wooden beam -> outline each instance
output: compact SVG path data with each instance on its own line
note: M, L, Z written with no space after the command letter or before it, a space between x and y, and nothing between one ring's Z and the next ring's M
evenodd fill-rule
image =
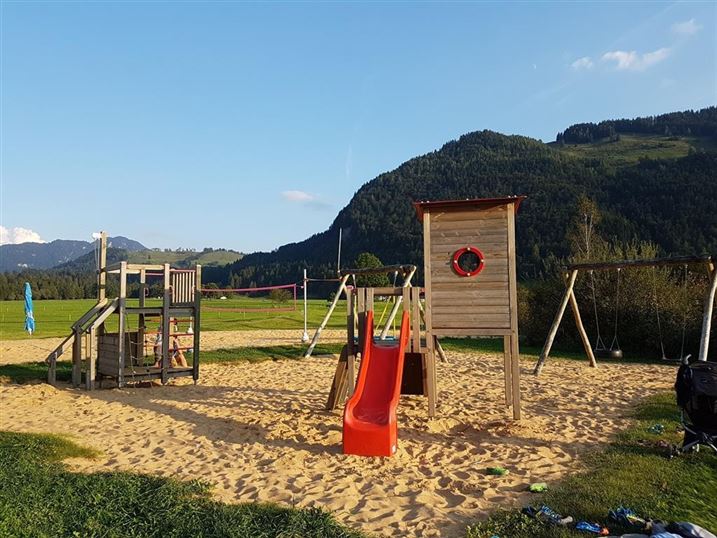
M374 268L356 268L344 269L339 271L339 276L349 276L364 275L377 274L392 273L397 271L404 275L406 275L416 270L416 266L412 265L392 265L390 266L385 266Z
M321 333L326 326L341 296L341 294L345 292L348 279L350 278L351 273L342 275L338 289L334 296L333 300L321 323L317 329L308 348L303 357L308 359L311 355L320 337Z
M510 335L503 336L503 359L505 401L506 407L510 407L513 401L512 392L512 374L511 351L511 339Z
M700 348L698 358L699 361L707 361L707 357L709 349L709 344L711 333L711 327L715 297L717 294L717 270L713 270L712 273L710 285L706 294L704 306L703 317L702 330L700 342Z
M355 381L355 365L357 349L361 344L360 339L358 345L355 342L355 337L357 326L357 314L355 310L355 296L353 291L347 293L347 336L346 377L346 387L344 399L352 394Z
M125 345L126 317L127 281L127 262L124 261L120 263L120 287L118 301L118 312L119 316L118 325L118 372L117 383L120 388L124 386L124 369L126 365L126 356L127 350Z
M712 256L685 256L681 257L648 259L642 260L625 260L610 262L589 262L566 265L567 271L578 270L609 270L621 268L650 267L656 267L680 265L691 264L708 264L712 262Z
M550 329L539 358L534 369L534 375L539 375L548 356L552 347L555 337L571 295L578 273L578 269L573 269L568 277L566 285L566 289Z
M583 324L579 310L578 304L575 296L574 289L570 289L569 299L571 307L578 331L591 367L597 367L597 365L592 346Z
M99 256L98 279L98 301L100 302L106 299L106 280L107 272L106 274L107 258L107 233L104 231L100 231L100 249Z
M169 353L170 343L169 339L170 333L170 324L171 288L171 278L170 265L166 262L163 266L163 292L162 315L162 323L161 327L162 345L161 372L161 381L164 386L168 381L168 370L170 367L170 360Z
M379 337L381 340L385 339L398 312L403 298L402 294L396 293L391 295L397 296L391 311L383 328ZM412 269L404 278L402 288L411 287L411 281L416 271L416 267L412 265ZM381 295L380 290L383 288L374 288L374 295Z
M515 203L507 205L507 226L508 248L508 280L509 286L510 320L511 333L510 338L511 381L512 387L511 392L513 411L513 419L518 421L521 417L520 388L520 374L518 330L517 268L516 263L517 255L516 242L515 237L516 233L515 226L515 214L517 210Z
M516 333L510 337L511 341L511 354L512 376L512 396L513 418L515 420L520 420L521 418L520 376L519 347L518 334Z
M200 347L201 327L201 296L202 266L198 264L195 268L195 281L194 300L193 329L194 333L193 338L193 365L192 363L193 378L195 385L198 381L199 377Z
M342 405L346 398L347 392L347 382L348 376L347 372L348 358L348 346L344 346L341 351L338 361L328 398L326 406L326 410L331 411Z

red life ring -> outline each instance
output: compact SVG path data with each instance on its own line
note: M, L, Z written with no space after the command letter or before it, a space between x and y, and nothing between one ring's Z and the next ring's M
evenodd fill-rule
M484 269L484 257L481 251L475 247L471 246L467 246L458 250L453 254L452 261L452 268L460 277L472 277L477 275ZM461 267L459 259L467 253L472 253L476 255L478 259L478 266L472 271L467 271Z

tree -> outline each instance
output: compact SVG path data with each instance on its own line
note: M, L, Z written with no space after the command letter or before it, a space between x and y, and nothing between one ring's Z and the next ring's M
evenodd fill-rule
M382 273L375 274L359 275L357 277L357 285L361 287L382 287L389 286L390 282L387 275ZM370 252L363 252L358 255L355 262L355 267L360 269L375 268L383 267L383 264L379 258Z
M276 304L284 304L291 300L292 296L291 292L286 289L272 289L269 294L269 297L272 302Z

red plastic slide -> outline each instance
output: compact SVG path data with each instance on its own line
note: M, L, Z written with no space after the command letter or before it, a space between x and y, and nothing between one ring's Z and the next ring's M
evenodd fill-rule
M396 411L399 401L405 351L409 338L409 317L407 312L403 313L399 342L397 345L375 344L373 338L373 312L369 311L366 316L366 328L364 336L360 369L357 384L354 392L347 402L344 410L343 453L364 456L391 456L397 450L397 426Z

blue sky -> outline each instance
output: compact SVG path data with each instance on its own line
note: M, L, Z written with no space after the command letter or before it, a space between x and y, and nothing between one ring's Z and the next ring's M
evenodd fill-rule
M324 230L362 184L410 158L433 150L467 132L484 129L550 140L572 123L700 108L717 103L717 3L289 3L253 4L222 2L1 2L2 210L3 241L67 238L86 239L99 228L158 247L225 247L244 251L269 250Z

